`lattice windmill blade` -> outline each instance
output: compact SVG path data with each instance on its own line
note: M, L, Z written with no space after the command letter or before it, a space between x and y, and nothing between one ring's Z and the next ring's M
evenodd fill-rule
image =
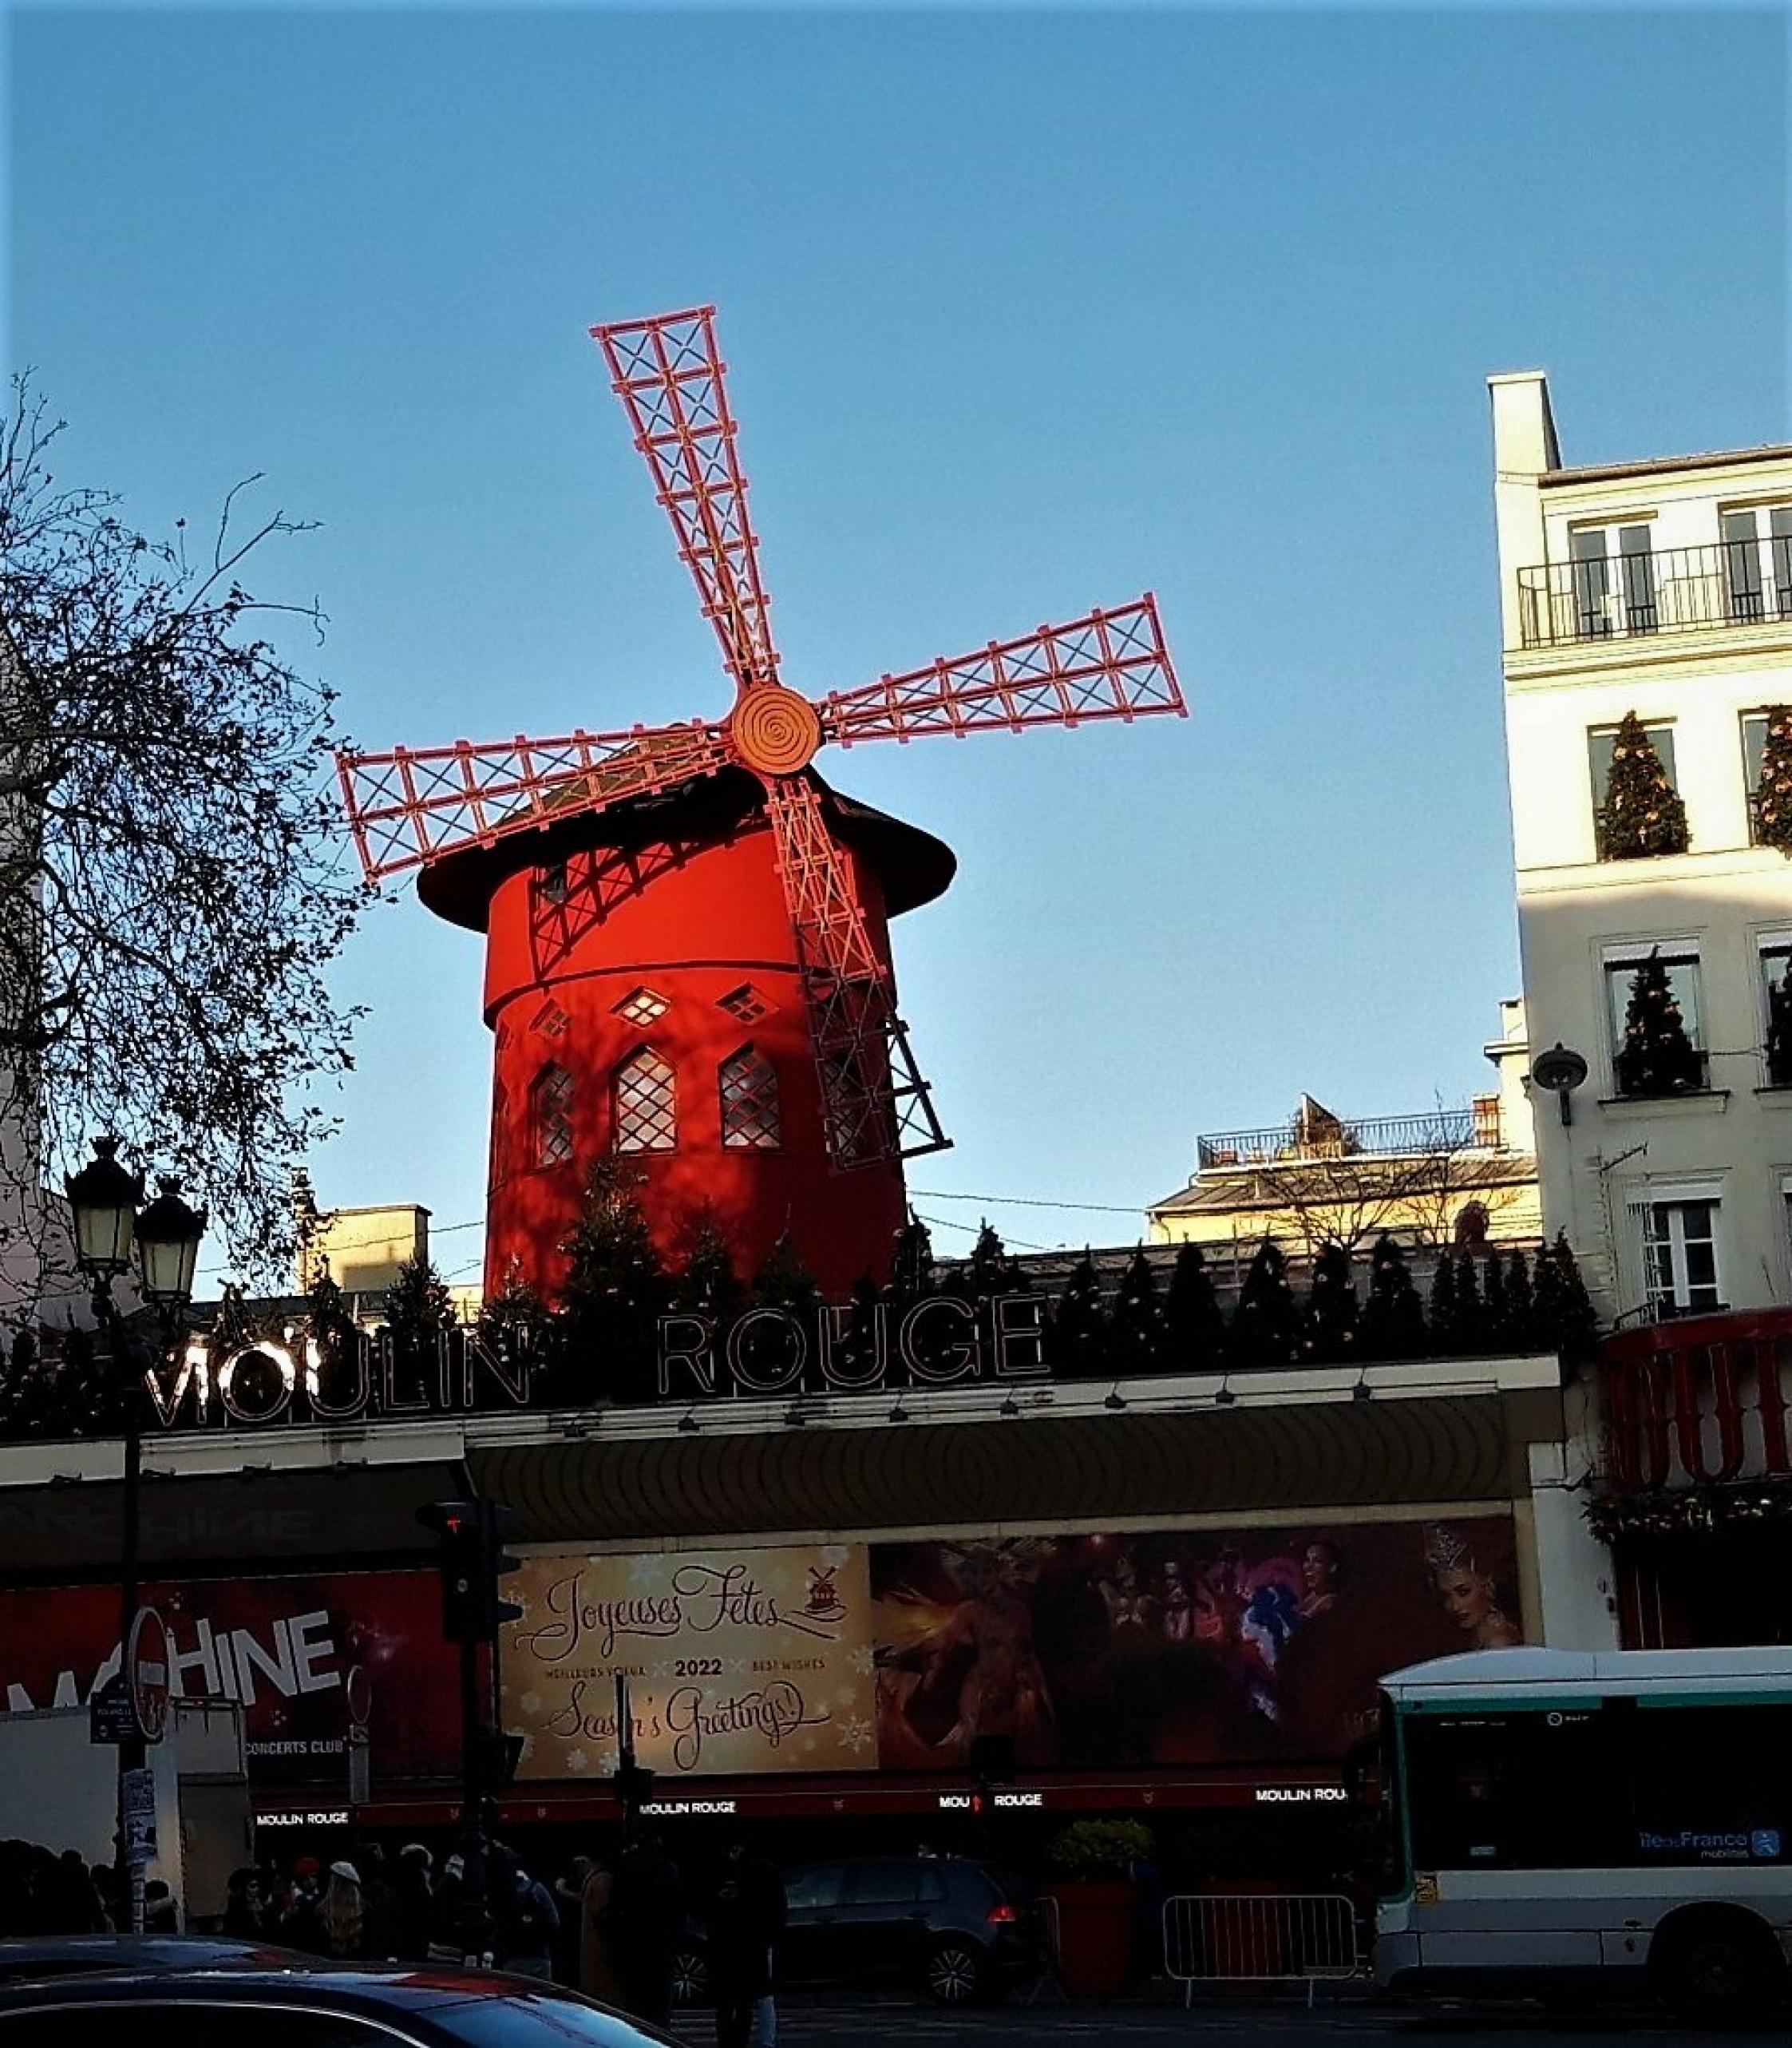
M475 745L464 741L426 751L400 748L379 755L342 751L336 757L342 790L358 855L370 882L425 864L469 845L489 845L503 838L714 774L732 759L719 727L698 720L669 727L598 734L580 731L559 738Z
M842 1171L943 1149L948 1145L896 1008L888 974L874 945L850 866L829 830L815 785L807 776L769 780L766 804L774 835L778 867L803 974L829 1163Z
M872 739L896 739L1053 725L1066 726L1167 714L1187 716L1187 707L1165 644L1154 598L1148 592L1135 602L1110 610L1102 610L953 659L940 658L925 667L818 701L816 706L825 738L845 747Z
M589 331L598 341L676 534L680 555L690 568L739 695L777 681L777 661L747 507L747 480L738 465L736 423L727 405L724 365L716 343L712 306L644 319L595 327Z

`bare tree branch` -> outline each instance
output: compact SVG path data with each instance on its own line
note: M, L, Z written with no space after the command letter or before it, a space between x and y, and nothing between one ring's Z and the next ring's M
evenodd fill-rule
M57 485L45 460L59 427L21 378L0 442L0 1135L13 1137L0 1165L0 1193L30 1194L78 1163L93 1134L111 1128L138 1161L180 1173L205 1201L239 1266L270 1276L288 1248L288 1172L330 1120L310 1093L347 1069L353 1014L332 1000L322 972L345 940L365 895L344 858L327 781L334 691L302 679L251 625L259 613L305 618L322 637L322 608L253 595L237 574L266 541L307 530L278 510L239 539L232 522L250 476L225 496L209 566L189 568L181 521L170 545L130 530L105 493ZM0 1232L21 1205L0 1202Z

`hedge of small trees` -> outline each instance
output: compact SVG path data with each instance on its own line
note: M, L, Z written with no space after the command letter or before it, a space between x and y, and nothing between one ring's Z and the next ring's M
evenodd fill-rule
M1267 1238L1256 1250L1228 1316L1200 1246L1181 1246L1166 1278L1141 1246L1114 1284L1105 1285L1092 1250L1086 1250L1047 1301L1041 1332L1045 1358L1058 1379L1106 1381L1157 1373L1267 1369L1437 1356L1548 1350L1584 1356L1596 1335L1595 1317L1573 1254L1563 1236L1531 1255L1517 1248L1442 1250L1422 1301L1401 1244L1384 1234L1363 1265L1339 1246L1322 1248L1297 1289L1280 1247ZM536 1398L545 1405L649 1402L657 1397L656 1329L661 1314L682 1311L726 1325L750 1306L778 1306L809 1316L821 1298L793 1243L781 1239L752 1276L737 1273L714 1218L699 1214L675 1264L660 1258L631 1187L613 1163L594 1173L580 1221L564 1245L569 1267L560 1305L551 1309L526 1282L512 1277L487 1299L476 1326L480 1341L501 1360L528 1358ZM888 1285L863 1279L842 1317L835 1353L850 1376L874 1379L879 1307L897 1315L931 1296L950 1297L976 1309L996 1297L1041 1291L986 1222L968 1260L941 1268L924 1226L912 1222L904 1233ZM35 1333L20 1333L1 1349L0 1439L115 1432L120 1419L117 1379L85 1333L73 1331L47 1348ZM397 1373L426 1382L441 1336L457 1326L449 1292L432 1267L405 1266L385 1303L384 1325ZM326 1273L309 1297L309 1322L328 1377L354 1328L340 1292ZM219 1342L253 1342L254 1309L228 1289L213 1329ZM934 1320L919 1327L917 1341L943 1347L961 1339L961 1329Z

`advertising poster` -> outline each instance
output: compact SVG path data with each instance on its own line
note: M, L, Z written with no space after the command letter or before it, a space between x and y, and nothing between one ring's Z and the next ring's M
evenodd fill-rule
M363 1673L374 1787L407 1779L451 1777L458 1767L459 1730L457 1652L441 1641L439 1582L434 1572L392 1571L146 1584L142 1598L160 1612L172 1637L172 1695L234 1698L243 1704L251 1781L258 1786L324 1782L347 1790L348 1677L358 1666ZM96 1682L117 1666L118 1593L104 1586L0 1591L0 1695L8 1712L86 1703Z
M531 1555L505 1582L504 1594L524 1611L503 1634L503 1697L506 1727L525 1738L520 1777L568 1780L607 1775L617 1765L615 1674L628 1674L637 1761L672 1777L874 1769L875 1653L866 1551L861 1547L835 1546L595 1556L571 1549Z
M1510 1518L1454 1521L891 1544L871 1548L877 1652L877 1753L884 1769L963 1768L978 1734L1011 1737L1023 1769L1340 1758L1367 1732L1380 1676L1424 1658L1521 1641Z

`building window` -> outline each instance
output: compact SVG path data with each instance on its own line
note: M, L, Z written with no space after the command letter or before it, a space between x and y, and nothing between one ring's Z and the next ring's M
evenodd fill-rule
M571 1162L574 1151L572 1119L574 1088L571 1073L556 1064L551 1063L540 1071L532 1087L531 1103L535 1164L544 1168L559 1167Z
M1608 953L1604 963L1616 1093L1627 1098L1657 1097L1702 1089L1707 1085L1707 1050L1704 1044L1699 957L1695 945L1684 940Z
M567 901L569 893L567 865L562 862L539 870L537 885L540 900L545 905L555 906L564 905Z
M722 1140L726 1148L769 1151L778 1149L781 1140L777 1075L769 1060L754 1046L746 1046L723 1062L718 1070Z
M1641 1206L1646 1288L1649 1308L1658 1320L1715 1310L1722 1307L1716 1236L1719 1202L1712 1196L1690 1197L1687 1198L1647 1199Z
M1596 856L1601 861L1609 858L1606 841L1606 806L1619 727L1613 725L1588 729L1588 760L1592 787ZM1655 750L1670 784L1678 791L1673 722L1670 720L1644 721L1643 731Z
M627 1153L668 1151L676 1147L675 1085L671 1066L651 1048L642 1048L616 1068L614 1078L614 1119L616 1150Z
M1722 513L1720 521L1727 616L1732 623L1754 623L1771 617L1792 618L1792 505L1745 509Z
M1659 624L1651 528L1647 523L1576 529L1569 535L1576 637L1584 639L1653 632Z
M1761 1021L1766 1080L1773 1087L1792 1087L1792 933L1782 933L1762 936L1758 941Z

